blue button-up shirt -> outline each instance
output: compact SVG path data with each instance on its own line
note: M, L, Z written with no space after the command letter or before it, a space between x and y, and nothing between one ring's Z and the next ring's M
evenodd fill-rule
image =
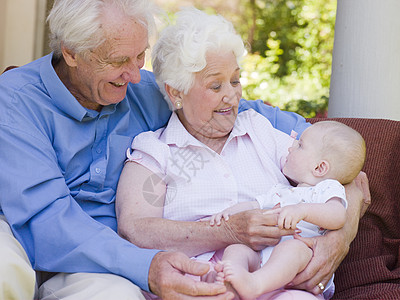
M35 270L55 272L104 272L117 274L127 278L144 289L148 291L148 272L151 261L158 250L141 249L121 238L116 234L115 197L116 187L125 157L126 150L130 145L134 136L143 131L155 130L165 125L171 113L156 85L153 74L147 71L141 71L141 83L129 84L127 94L123 101L115 105L106 106L99 112L83 108L62 83L52 67L50 54L27 65L7 72L0 76L0 212L5 215L15 236L25 249ZM249 101L241 100L240 111L252 107L267 117L275 127L289 133L293 130L301 132L308 126L300 116L267 106L260 101Z

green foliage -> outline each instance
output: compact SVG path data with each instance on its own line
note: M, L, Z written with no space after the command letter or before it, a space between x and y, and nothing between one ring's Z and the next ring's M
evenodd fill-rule
M323 96L321 99L313 100L305 101L307 100L293 100L288 102L283 106L283 110L291 111L296 112L303 116L307 118L312 118L316 117L318 118L327 116L328 102L328 98Z
M329 91L336 10L336 0L269 0L240 1L247 6L247 16L243 15L243 20L253 18L252 22L243 22L237 29L250 45L249 54L244 60L242 66L242 73L244 92L244 97L248 99L262 99L283 109L295 111L303 114L308 117L326 113Z
M241 65L242 69L241 80L243 87L243 97L247 99L262 99L271 105L278 106L282 109L297 112L306 117L313 117L316 115L323 115L327 110L329 90L329 82L324 86L321 82L321 78L311 73L299 74L293 71L291 75L281 77L276 76L279 66L278 62L274 61L272 57L263 58L262 56L255 54L248 54L243 60ZM308 109L304 102L308 103Z

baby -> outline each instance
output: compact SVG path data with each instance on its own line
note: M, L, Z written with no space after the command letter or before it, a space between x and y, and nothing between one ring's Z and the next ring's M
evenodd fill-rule
M363 166L365 158L365 143L361 135L356 131L341 123L333 121L322 121L316 123L305 130L300 139L294 141L283 167L283 174L297 184L297 188L280 184L273 187L268 194L257 197L255 201L243 202L233 206L211 217L210 225L219 225L222 218L227 221L230 215L244 210L256 208L273 208L264 214L278 214L278 228L295 229L303 236L309 237L323 234L325 230L333 230L341 228L345 224L347 203L345 192L343 185L350 183L359 173ZM284 237L276 247L267 247L261 254L242 244L228 246L224 251L221 264L222 272L218 273L217 278L218 282L231 284L242 299L254 299L261 295L280 288L291 282L295 276L305 268L313 255L312 250L304 243L298 239L290 237ZM325 288L321 282L319 286L322 292ZM332 287L334 283L330 283L327 289ZM262 261L260 268L260 258Z

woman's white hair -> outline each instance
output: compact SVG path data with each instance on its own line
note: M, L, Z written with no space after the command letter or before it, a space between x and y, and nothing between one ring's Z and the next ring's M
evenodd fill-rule
M242 39L235 31L233 25L221 16L217 15L209 15L195 8L186 8L177 13L176 24L168 26L162 32L152 51L152 65L156 80L171 110L174 109L172 104L165 90L165 84L186 94L193 85L194 81L195 73L203 70L206 66L206 54L210 51L216 51L219 53L227 53L232 51L238 60L244 55L245 51L244 45Z
M105 35L103 30L102 17L108 7L115 7L125 16L139 21L148 29L149 37L155 28L154 15L157 11L156 6L149 0L55 0L54 4L47 19L49 23L50 33L50 47L54 52L54 57L61 57L62 54L61 49L62 44L69 49L77 53L83 53L99 46L105 39Z

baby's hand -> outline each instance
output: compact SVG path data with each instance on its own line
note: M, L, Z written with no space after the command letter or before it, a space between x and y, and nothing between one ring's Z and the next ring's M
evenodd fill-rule
M226 211L222 211L222 212L215 214L210 217L210 225L213 226L215 225L220 226L221 224L221 220L224 219L226 221L230 220L229 219L230 213Z
M223 219L228 222L230 216L238 213L244 211L259 208L259 205L257 201L247 201L245 202L241 202L234 205L225 209L221 212L213 215L209 218L211 227L212 226L217 225L217 226L221 225L221 220Z
M279 214L277 224L280 229L296 229L297 224L306 217L303 208L303 206L299 205L290 205L281 208L280 206L276 206L273 208L264 212L263 214ZM297 231L300 232L302 231Z
M279 209L278 226L281 229L296 229L297 224L302 220L305 218L304 213L302 206L298 205L290 205Z

